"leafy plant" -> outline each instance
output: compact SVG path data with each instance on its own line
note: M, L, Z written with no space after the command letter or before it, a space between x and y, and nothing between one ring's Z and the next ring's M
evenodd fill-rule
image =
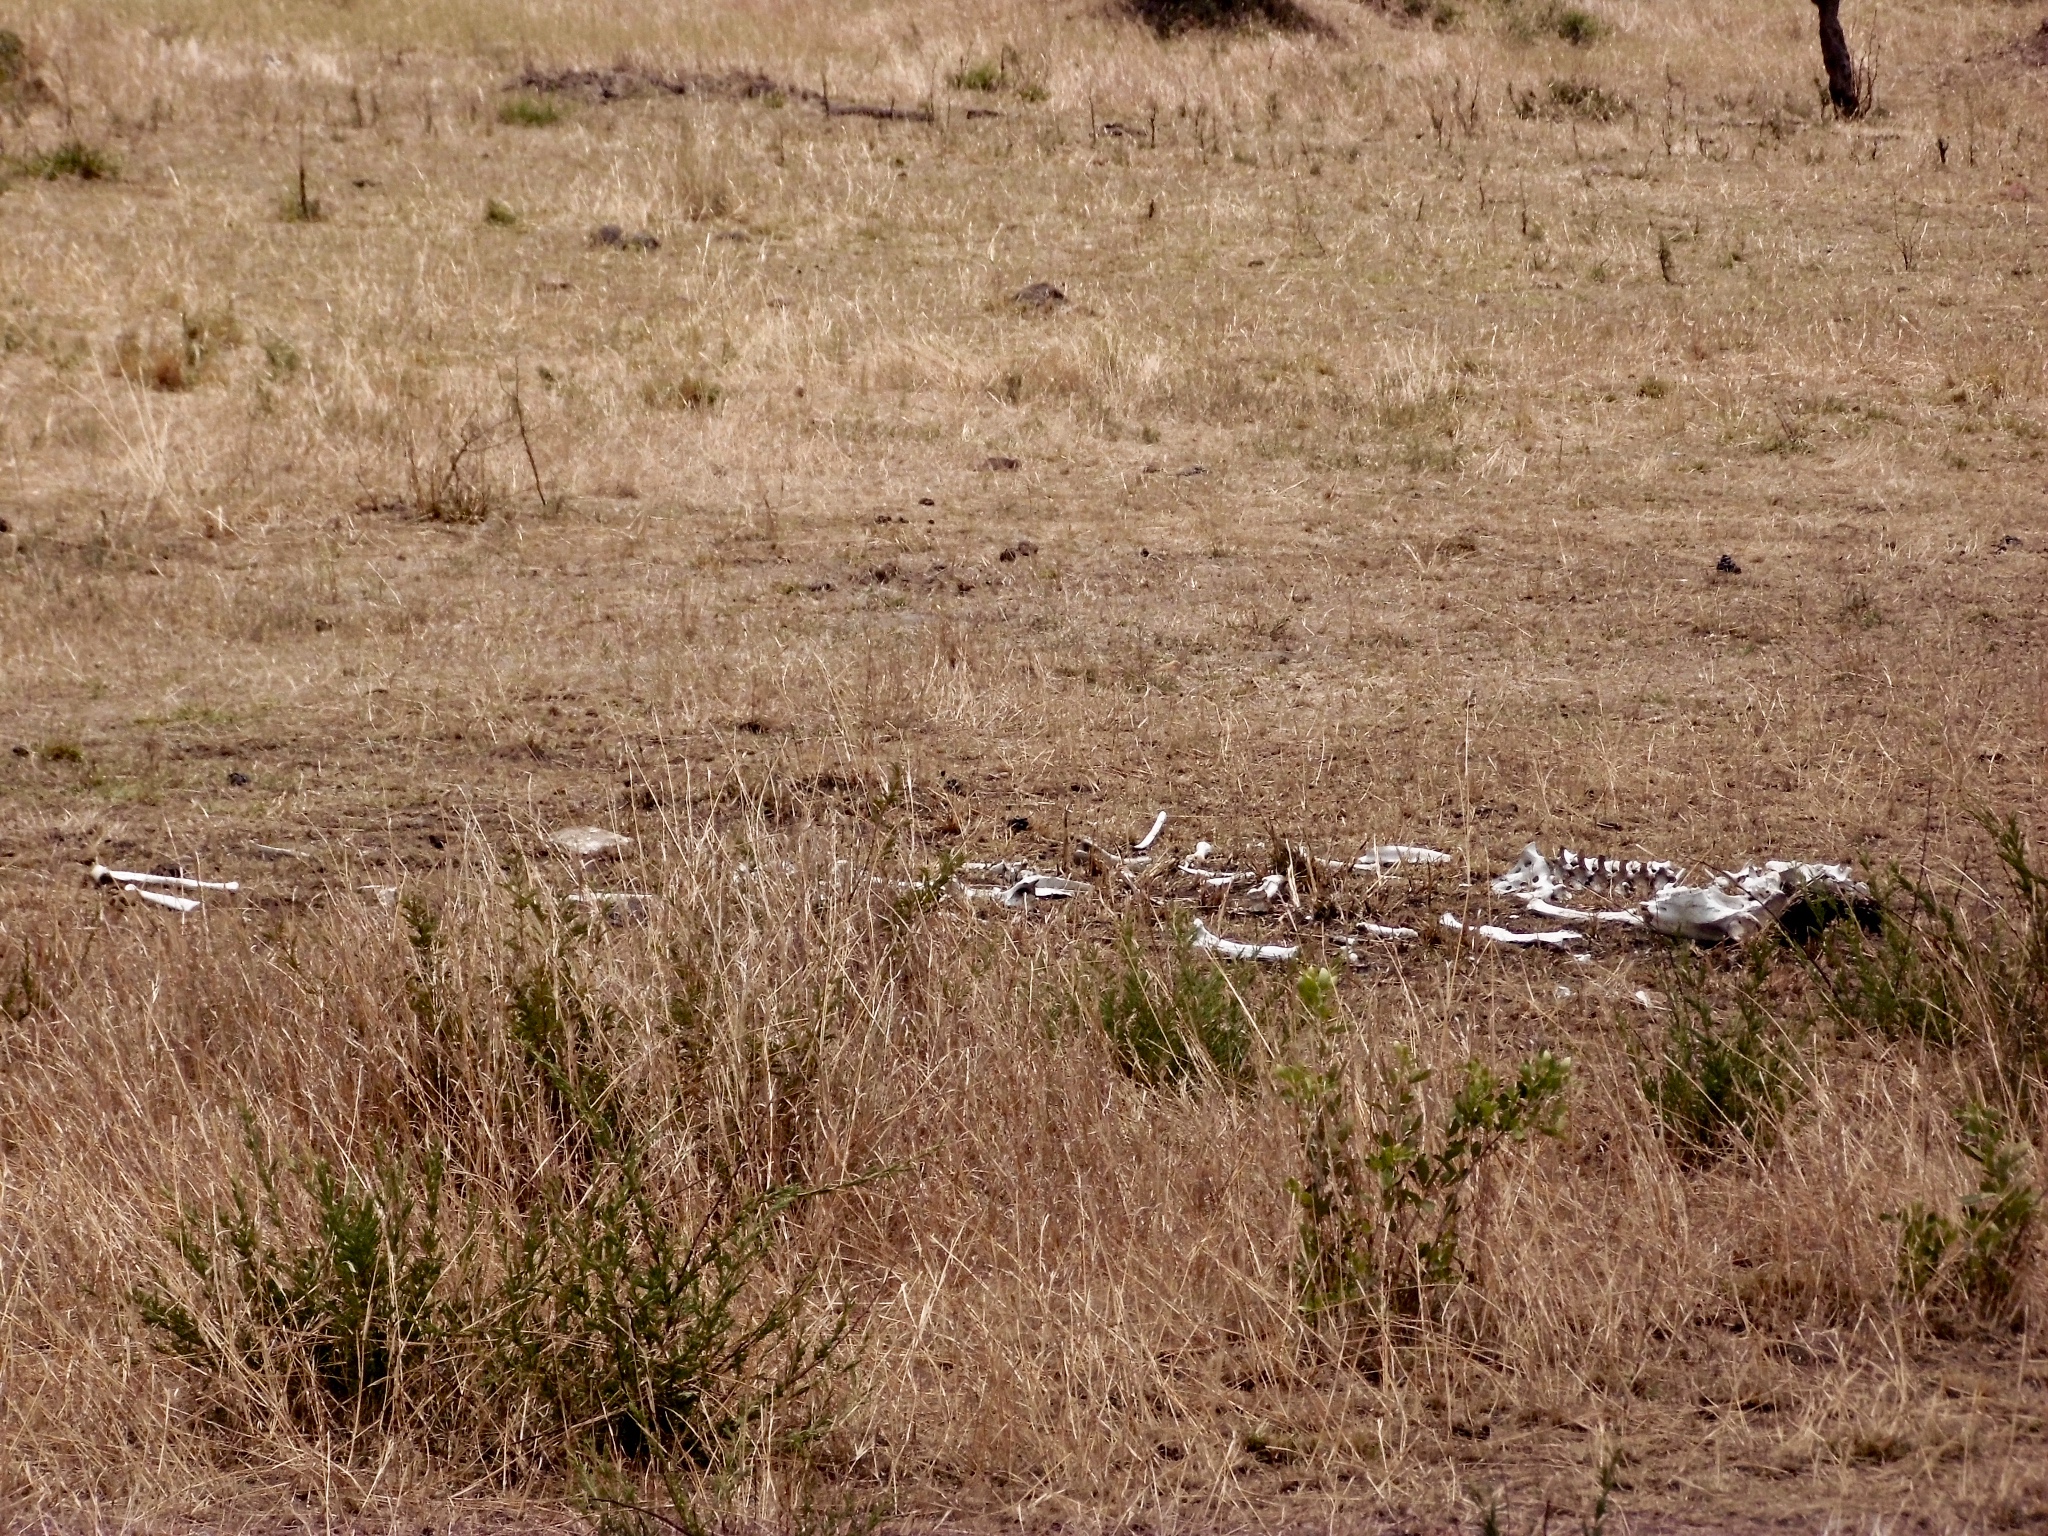
M254 1190L235 1184L230 1206L201 1219L185 1218L174 1237L204 1300L183 1300L160 1275L134 1295L143 1319L176 1352L215 1378L274 1378L298 1427L318 1430L339 1418L355 1430L387 1420L408 1377L417 1385L437 1377L433 1358L449 1342L454 1315L438 1293L446 1267L438 1232L444 1168L436 1157L382 1159L371 1172L337 1171L323 1158L281 1162L268 1150L252 1119L245 1119L245 1141L255 1174ZM307 1230L286 1213L282 1174L310 1212Z
M1435 1127L1420 1092L1432 1077L1403 1047L1381 1071L1380 1091L1361 1119L1343 1071L1288 1065L1277 1074L1280 1092L1297 1114L1304 1168L1286 1184L1298 1210L1297 1297L1310 1320L1365 1321L1430 1316L1446 1292L1470 1278L1462 1246L1466 1204L1472 1182L1507 1143L1535 1134L1560 1135L1570 1062L1545 1050L1528 1058L1505 1080L1477 1058L1464 1063L1457 1088Z
M1958 1146L1980 1169L1979 1186L1962 1200L1960 1215L1952 1218L1917 1203L1893 1218L1901 1224L1897 1270L1900 1289L1916 1303L1963 1306L1988 1317L2004 1310L2018 1290L2033 1222L2040 1209L2041 1194L2024 1175L2028 1148L2011 1140L2004 1116L1978 1102L1957 1111Z
M236 1184L229 1202L174 1232L183 1280L158 1273L133 1297L146 1327L166 1351L191 1363L226 1410L312 1432L388 1429L398 1418L444 1435L469 1434L475 1455L491 1461L708 1465L748 1442L771 1413L800 1439L812 1415L798 1409L834 1372L855 1320L848 1307L815 1305L816 1266L785 1262L784 1228L794 1210L825 1191L784 1182L750 1190L726 1175L706 1202L683 1200L654 1175L655 1118L637 1110L604 1062L603 1041L620 1022L588 998L558 955L512 979L505 1027L513 1057L499 1061L507 1122L539 1123L547 1154L529 1171L518 1218L487 1225L468 1201L443 1199L458 1187L440 1153L391 1154L367 1171L337 1170L319 1157L274 1158L251 1124L247 1136L254 1188ZM415 952L430 971L436 941L430 915L409 910ZM413 1008L432 1017L431 981L422 979Z
M1639 1069L1641 1090L1683 1159L1698 1162L1769 1143L1799 1083L1797 1041L1765 1008L1760 992L1772 961L1772 949L1763 944L1754 949L1749 976L1737 992L1735 1020L1719 1018L1700 962L1685 950L1673 953L1664 992L1672 1011L1654 1056Z
M1175 933L1162 974L1148 962L1131 930L1126 929L1119 942L1116 969L1103 980L1095 1011L1119 1065L1132 1076L1154 1084L1189 1085L1210 1077L1242 1083L1250 1074L1254 1038L1252 1024L1239 992L1216 960L1193 949L1186 933Z
M562 108L555 102L546 98L528 95L513 95L500 102L497 116L500 123L509 126L525 128L549 127L561 120L564 115Z
M26 157L19 163L21 172L30 177L53 181L68 177L83 181L103 181L116 179L120 172L120 160L112 153L79 139L71 139L51 150Z

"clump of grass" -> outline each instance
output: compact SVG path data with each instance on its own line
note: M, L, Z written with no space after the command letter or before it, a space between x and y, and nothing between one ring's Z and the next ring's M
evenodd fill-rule
M84 759L83 750L77 742L66 739L57 739L43 743L38 754L44 761L80 764Z
M1800 1085L1798 1037L1768 1012L1761 995L1775 952L1768 939L1753 951L1748 975L1737 993L1734 1020L1721 1017L1710 994L1704 964L1687 951L1673 951L1663 991L1672 1013L1651 1057L1639 1068L1640 1089L1681 1161L1703 1164L1734 1152L1769 1147Z
M298 349L289 339L279 336L274 336L265 340L262 347L268 370L273 378L281 380L295 376L303 366L303 359Z
M714 381L694 373L687 373L673 378L647 381L643 384L640 392L643 403L653 409L669 411L708 411L717 406L724 396L723 388Z
M486 201L484 212L484 223L496 227L509 228L516 227L520 222L518 213L507 204L494 198Z
M1917 1203L1892 1218L1899 1223L1898 1285L1916 1306L1967 1312L1990 1321L2004 1313L2021 1287L2028 1258L2028 1241L2041 1204L2041 1193L2025 1175L2028 1146L2012 1139L2006 1117L1983 1103L1973 1103L1956 1112L1958 1146L1980 1171L1976 1189L1962 1199L1959 1214L1952 1217Z
M1606 36L1610 30L1607 24L1592 12L1577 6L1566 6L1557 10L1551 18L1551 29L1558 38L1575 47L1589 47Z
M1129 12L1165 37L1185 30L1212 30L1262 26L1289 31L1322 31L1321 23L1293 0L1127 0Z
M551 126L562 120L566 114L558 103L548 98L524 94L507 96L499 105L497 116L500 123L509 126L523 128L538 128Z
M949 77L948 83L954 90L983 93L993 93L1002 89L1005 79L1005 67L1002 61L983 61L970 65L964 65Z
M208 375L222 353L245 342L245 332L231 307L190 311L180 316L177 333L169 337L149 329L124 331L116 340L114 366L121 376L160 392L177 393L194 387Z
M1549 105L1559 113L1592 121L1608 122L1627 114L1630 109L1628 101L1597 84L1579 79L1559 78L1547 82L1546 93Z
M1656 375L1646 375L1638 382L1637 393L1639 397L1651 400L1660 400L1668 397L1671 391L1671 386L1668 380Z
M80 139L71 139L48 151L28 156L17 163L25 176L50 181L68 178L89 182L114 180L120 175L120 160L111 152Z

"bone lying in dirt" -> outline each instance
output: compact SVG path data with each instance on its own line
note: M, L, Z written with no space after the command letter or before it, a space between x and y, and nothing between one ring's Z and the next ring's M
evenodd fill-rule
M1474 932L1481 938L1497 943L1514 946L1544 946L1554 948L1563 948L1571 944L1585 942L1585 935L1572 930L1554 930L1532 933L1519 933L1494 925L1482 925L1471 929L1453 914L1445 913L1439 920L1441 926L1452 932Z
M1168 821L1168 813L1163 809L1158 812L1148 832L1134 844L1135 851L1141 853L1147 852L1158 838Z
M94 862L90 869L90 881L96 885L120 884L127 889L139 887L161 887L175 890L239 892L239 882L211 882L179 876L167 876L116 870Z
M122 886L123 891L148 903L186 914L200 909L202 903L195 899L144 888L134 883L127 883Z
M1856 906L1870 901L1870 893L1847 866L1773 861L1727 874L1709 874L1702 883L1688 884L1688 872L1669 862L1583 857L1567 848L1554 864L1532 843L1509 871L1491 883L1495 894L1519 898L1530 912L1568 920L1624 923L1699 942L1748 939L1795 905L1814 896L1830 896ZM1575 889L1639 893L1646 885L1655 892L1631 911L1586 913L1551 902L1552 894Z
M1193 947L1215 952L1221 959L1269 962L1285 962L1294 960L1299 952L1299 946L1247 943L1226 939L1215 935L1198 918L1193 925Z
M1376 846L1366 850L1350 861L1322 860L1327 867L1365 872L1379 872L1402 865L1437 865L1452 862L1450 853L1421 846L1396 844Z

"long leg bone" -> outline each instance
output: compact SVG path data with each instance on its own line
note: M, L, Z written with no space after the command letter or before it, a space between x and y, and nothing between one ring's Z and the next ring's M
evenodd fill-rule
M200 909L202 903L198 900L144 888L134 883L127 883L121 888L128 894L133 895L146 902L185 914Z
M1141 853L1147 852L1157 839L1167 823L1168 813L1162 809L1158 813L1148 832L1134 844L1135 851Z
M1453 914L1444 913L1439 920L1441 926L1452 932L1472 931L1492 942L1516 946L1541 945L1554 948L1563 948L1573 943L1585 942L1585 936L1579 932L1563 929L1532 933L1519 933L1493 925L1484 925L1468 930L1467 926Z
M1194 924L1193 947L1213 951L1225 960L1248 960L1268 962L1282 962L1294 960L1299 952L1299 946L1246 943L1222 938L1212 933L1198 918Z
M91 882L96 885L120 884L126 887L150 886L181 890L238 892L239 882L211 882L176 876L164 876L111 869L95 862L89 870Z

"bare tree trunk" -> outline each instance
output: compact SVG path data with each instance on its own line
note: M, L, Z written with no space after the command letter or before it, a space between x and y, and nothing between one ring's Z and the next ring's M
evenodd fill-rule
M1862 104L1854 65L1839 18L1840 0L1814 0L1819 16L1819 33L1822 56L1827 77L1829 97L1834 108L1844 117L1856 116Z

